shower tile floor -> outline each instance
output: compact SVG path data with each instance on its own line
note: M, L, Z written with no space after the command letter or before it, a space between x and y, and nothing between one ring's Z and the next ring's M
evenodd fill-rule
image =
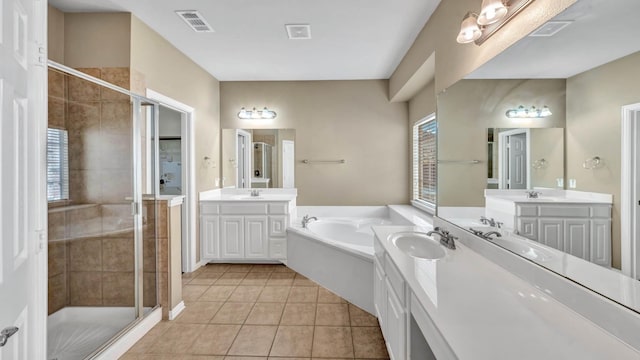
M183 277L183 297L187 308L173 321L163 321L157 325L125 354L121 359L127 360L174 359L284 360L313 359L389 359L385 344L376 318L301 275L283 265L211 264Z

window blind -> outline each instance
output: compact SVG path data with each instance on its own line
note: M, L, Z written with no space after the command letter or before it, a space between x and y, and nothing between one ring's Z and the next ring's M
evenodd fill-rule
M435 208L436 202L437 180L437 158L436 154L437 148L437 124L434 114L414 126L413 131L413 200L428 206L430 208Z
M56 201L69 199L69 180L68 157L68 133L66 130L49 128L47 132L47 197L48 201Z

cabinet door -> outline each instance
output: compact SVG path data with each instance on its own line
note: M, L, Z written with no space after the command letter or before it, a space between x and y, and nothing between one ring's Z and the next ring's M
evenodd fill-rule
M537 221L539 222L538 237L539 242L551 247L559 250L564 252L564 244L563 239L564 235L563 226L563 220L554 218L541 218Z
M386 323L385 319L386 299L385 276L380 263L376 257L374 260L374 306L378 320L383 331L383 334L386 334L385 327Z
M538 241L538 222L537 218L516 217L516 229L520 235L527 238L531 240Z
M245 241L245 258L258 258L265 259L269 257L269 247L267 225L267 216L246 216L244 219Z
M607 219L591 219L590 246L591 250L590 257L590 261L600 265L611 267L611 220Z
M244 219L240 216L220 216L220 257L224 259L239 259L244 258Z
M566 219L564 222L564 251L572 255L588 260L590 259L590 248L589 244L590 240L590 221L587 219Z
M386 296L387 300L386 315L386 323L385 328L387 329L386 338L391 358L396 360L405 359L406 343L406 319L404 307L396 295L390 283L386 280Z
M219 217L211 215L201 215L200 230L203 253L203 258L208 259L214 259L219 258Z

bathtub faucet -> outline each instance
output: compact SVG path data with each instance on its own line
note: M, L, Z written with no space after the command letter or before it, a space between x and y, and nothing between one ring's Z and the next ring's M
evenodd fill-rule
M305 215L302 220L302 226L303 228L307 228L307 225L313 220L318 220L317 217L309 217L309 215Z

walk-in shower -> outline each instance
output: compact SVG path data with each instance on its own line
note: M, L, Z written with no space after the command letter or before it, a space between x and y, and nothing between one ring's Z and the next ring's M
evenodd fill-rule
M130 77L129 68L89 68L74 70L50 62L49 74L47 166L48 212L48 359L85 359L99 353L158 305L157 286L156 223L153 215L157 213L154 193L155 175L153 156L153 127L157 104L128 92Z

